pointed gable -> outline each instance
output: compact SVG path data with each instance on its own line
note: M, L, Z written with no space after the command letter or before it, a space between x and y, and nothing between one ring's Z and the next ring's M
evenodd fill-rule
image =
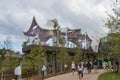
M33 15L33 19L30 27L28 31L27 32L23 32L25 36L31 36L35 37L36 35L39 36L40 40L40 41L44 42L48 40L51 36L50 34L50 30L44 29L42 28L38 25L36 20L34 16Z
M39 32L40 28L36 21L35 17L33 15L33 19L30 27L28 31L26 32L22 32L25 34L23 35L30 36L34 36Z

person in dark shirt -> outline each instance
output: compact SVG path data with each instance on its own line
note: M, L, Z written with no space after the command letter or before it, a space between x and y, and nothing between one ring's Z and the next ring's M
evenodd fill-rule
M94 71L96 74L97 70L98 64L96 60L95 60L93 64Z
M88 73L89 75L91 71L91 65L89 61L88 61L87 65Z

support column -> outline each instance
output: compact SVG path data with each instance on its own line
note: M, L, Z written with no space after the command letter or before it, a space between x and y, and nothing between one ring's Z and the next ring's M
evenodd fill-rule
M52 56L52 72L55 73L56 73L56 54L55 52Z
M57 64L56 60L57 62L56 57L56 51L55 53L55 57L54 55L55 59L55 73L57 72L57 65L56 64Z
M47 64L48 60L48 55L46 51L45 58L45 64L46 68L45 75L48 74L48 68Z

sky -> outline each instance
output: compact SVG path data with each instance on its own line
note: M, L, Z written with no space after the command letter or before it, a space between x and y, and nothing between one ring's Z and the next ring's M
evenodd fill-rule
M110 0L1 0L0 5L0 38L0 48L4 47L4 39L5 41L8 36L12 42L12 48L13 50L22 52L21 49L21 44L26 40L24 35L23 32L27 31L29 28L30 27L33 16L35 16L36 19L38 24L42 27L46 27L45 25L47 22L47 20L58 18L57 19L59 23L62 28L67 27L74 29L76 29L80 28L82 31L83 32L87 32L94 42L92 43L96 43L99 39L101 37L105 36L108 31L109 30L104 27L105 20L106 22L107 16L106 11L111 13L111 9L110 4L111 4Z

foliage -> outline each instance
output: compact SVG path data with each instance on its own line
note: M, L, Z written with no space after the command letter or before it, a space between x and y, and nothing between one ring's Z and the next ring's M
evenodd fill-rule
M91 55L91 57L90 55L88 59L87 57L88 61L93 62L95 60L94 56Z
M84 54L82 55L83 57L81 58L85 61L88 61L89 59L88 58L88 54Z
M109 35L110 42L109 42L110 56L113 57L120 57L120 45L119 47L120 43L120 34L118 33L114 33Z
M23 48L27 46L28 41L24 41L26 42L23 42L22 46Z
M54 31L53 29L53 34L54 38L53 36L54 42L55 43L54 46L58 46L59 44L59 38L61 33L60 30L60 26L56 18L53 20L51 20L51 21L53 25Z
M101 53L105 53L105 54L109 52L110 50L109 46L110 47L109 41L110 43L110 40L108 40L108 37L103 37L105 38L101 38L100 43L99 50Z
M65 39L64 38L60 38L59 40L59 44L60 43L63 48L65 44Z
M61 51L57 53L57 61L59 64L63 64L66 63L66 62L68 55L65 48L63 47L61 47L60 50Z
M109 41L109 46L106 48L110 50L110 52L109 50L110 56L115 57L120 57L120 49L119 51L120 47L119 44L120 46L120 1L119 0L115 0L114 2L113 0L113 5L112 10L113 14L108 14L108 19L106 23L105 22L105 26L109 29L110 29L110 33L108 37Z
M65 48L63 47L61 47L60 49L60 53L59 51L56 56L57 58L57 64L59 65L60 71L63 71L64 64L68 63L67 62L68 55Z
M101 74L98 78L98 80L120 80L120 75L118 74L108 72L106 73Z
M10 51L7 51L6 57L4 54L4 57L0 58L0 67L1 71L5 71L12 70L12 72L19 63L19 59L15 58L12 56L14 52Z
M75 63L77 63L82 60L82 56L81 49L80 48L76 48L76 52L74 58Z
M41 70L42 65L44 64L45 58L45 52L41 46L37 46L37 47L31 49L31 50L29 54L25 54L25 57L24 55L22 62L23 60L23 70L24 72L29 71L33 71L33 72Z
M114 2L113 0L113 5L112 10L113 14L108 14L108 18L106 19L108 19L106 23L105 24L106 27L110 29L111 33L113 33L120 32L120 1L119 0L115 0Z

